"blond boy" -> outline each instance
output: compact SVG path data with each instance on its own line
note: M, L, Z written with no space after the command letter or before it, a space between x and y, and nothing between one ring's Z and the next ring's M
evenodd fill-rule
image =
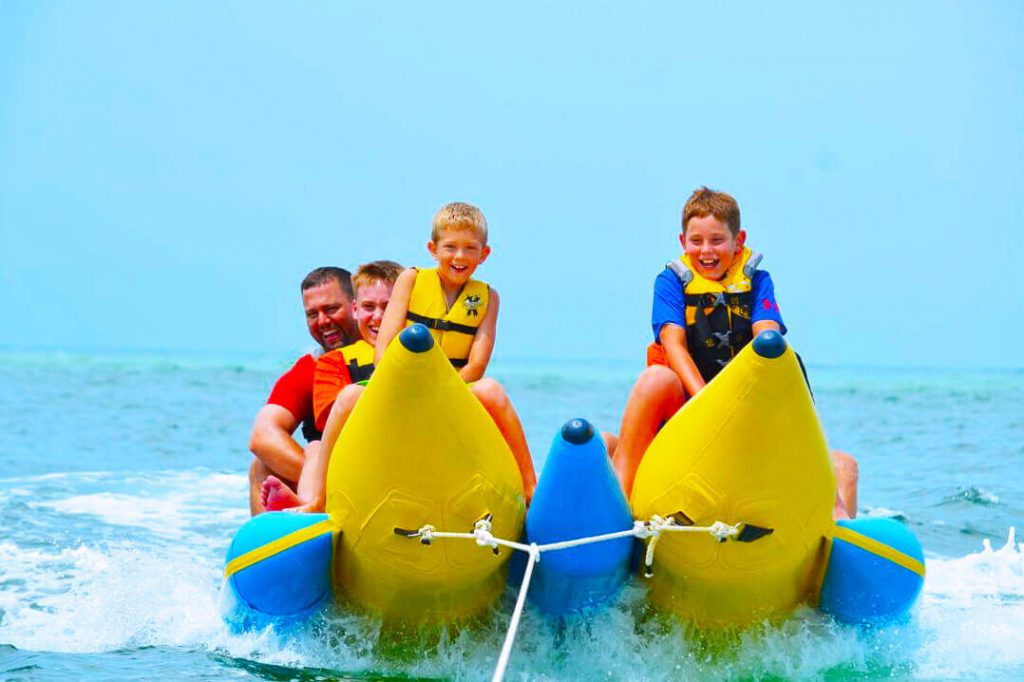
M513 453L521 474L527 501L531 498L536 482L536 476L521 423L505 391L497 381L483 377L494 347L499 306L498 291L486 284L471 277L491 253L486 219L478 208L467 203L453 202L440 208L433 218L431 238L426 247L437 264L437 268L405 270L396 280L391 299L380 329L376 351L378 361L393 338L406 326L416 323L425 324L462 378L471 384L470 389L488 411Z

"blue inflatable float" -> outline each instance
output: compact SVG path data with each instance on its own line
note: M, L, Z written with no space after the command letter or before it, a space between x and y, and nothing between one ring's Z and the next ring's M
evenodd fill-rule
M567 422L554 440L526 518L526 541L540 545L628 530L633 527L633 518L624 495L611 467L606 449L589 422L581 418ZM634 538L626 537L609 541L544 553L535 570L529 593L530 600L547 614L563 615L601 604L614 596L627 578Z

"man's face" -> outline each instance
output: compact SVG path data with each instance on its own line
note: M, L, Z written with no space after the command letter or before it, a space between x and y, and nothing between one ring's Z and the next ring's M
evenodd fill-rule
M322 284L303 291L302 295L307 324L311 336L324 350L329 351L342 347L355 338L357 330L352 314L352 303L343 291L337 281L332 279Z

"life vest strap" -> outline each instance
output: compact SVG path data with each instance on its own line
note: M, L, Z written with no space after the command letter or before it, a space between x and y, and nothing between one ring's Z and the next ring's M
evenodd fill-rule
M373 364L360 366L355 358L348 363L348 369L351 381L355 383L368 380L372 375L375 367Z
M469 326L435 318L429 317L410 311L407 314L407 320L425 325L429 328L444 332L452 331L465 334L472 336L476 334L476 327Z

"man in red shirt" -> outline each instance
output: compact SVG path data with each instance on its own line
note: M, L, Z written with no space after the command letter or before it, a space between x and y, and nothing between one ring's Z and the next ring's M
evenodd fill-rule
M261 502L261 486L266 476L273 474L293 486L299 475L308 449L320 447L320 434L313 425L312 389L316 359L312 353L303 356L276 382L266 403L259 411L253 425L249 445L254 457L249 470L250 492L250 508L253 515L266 511ZM353 314L353 295L350 272L342 268L322 267L311 271L300 285L309 333L323 351L331 351L353 342L360 337ZM293 434L301 423L307 444L305 449L294 439Z

